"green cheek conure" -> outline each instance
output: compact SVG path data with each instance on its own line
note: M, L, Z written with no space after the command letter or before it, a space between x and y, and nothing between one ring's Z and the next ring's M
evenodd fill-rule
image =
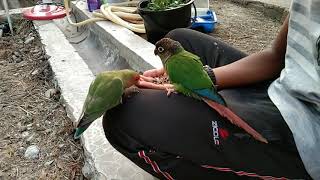
M260 134L252 128L244 121L229 109L226 105L222 97L218 93L214 87L214 85L210 78L204 69L201 61L199 57L185 50L184 49L179 42L173 40L168 38L163 38L156 43L154 53L160 57L163 64L165 70L174 88L172 89L167 89L169 96L171 92L177 91L187 96L202 100L222 116L227 118L230 122L238 126L254 137L256 139L267 144L267 140Z

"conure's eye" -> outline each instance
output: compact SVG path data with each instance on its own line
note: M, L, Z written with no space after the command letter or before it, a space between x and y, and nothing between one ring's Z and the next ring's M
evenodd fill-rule
M164 48L160 46L159 48L158 46L158 50L160 53L164 51Z

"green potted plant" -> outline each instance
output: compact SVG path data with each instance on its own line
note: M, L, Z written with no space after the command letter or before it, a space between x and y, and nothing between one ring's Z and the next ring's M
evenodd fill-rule
M191 22L191 6L195 0L141 0L138 5L138 12L142 17L144 21L145 29L146 27L147 38L149 42L154 43L165 36L170 30L177 28L181 28L190 26Z

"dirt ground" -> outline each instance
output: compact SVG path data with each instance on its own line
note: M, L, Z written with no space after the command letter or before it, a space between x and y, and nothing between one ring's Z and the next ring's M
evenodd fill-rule
M266 17L263 13L258 11L254 9L244 7L234 3L232 3L227 0L210 0L210 7L217 13L218 23L215 30L211 35L231 45L240 50L249 54L251 53L258 52L269 46L279 30L281 23L274 19Z
M0 163L0 179L83 179L81 172L83 161L83 155L81 145L73 140L71 135L72 129L71 120L66 116L66 112L63 106L60 102L59 90L52 81L53 76L47 59L49 58L45 53L43 49L37 33L34 29L32 23L29 21L16 20L15 37L8 36L0 38ZM38 157L31 159L25 157L26 149L32 145L36 145L39 149Z
M83 151L81 145L73 140L71 135L72 127L71 120L67 117L66 112L60 100L59 91L55 84L52 80L53 76L48 61L49 56L46 56L36 31L34 30L31 22L27 21L16 20L16 35L12 37L8 36L0 38L0 163L0 179L84 179L81 173L81 169L83 164ZM210 0L211 7L216 11L219 22L215 31L211 35L247 53L251 53L259 51L269 46L272 40L275 36L281 24L280 22L266 17L261 13L253 9L249 9L224 0ZM34 159L29 159L25 157L25 152L30 145L36 145L39 149L38 157Z

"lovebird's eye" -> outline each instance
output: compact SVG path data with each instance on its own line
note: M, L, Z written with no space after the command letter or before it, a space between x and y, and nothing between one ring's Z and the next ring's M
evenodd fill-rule
M159 48L158 46L158 50L160 53L164 51L164 48L160 46Z

